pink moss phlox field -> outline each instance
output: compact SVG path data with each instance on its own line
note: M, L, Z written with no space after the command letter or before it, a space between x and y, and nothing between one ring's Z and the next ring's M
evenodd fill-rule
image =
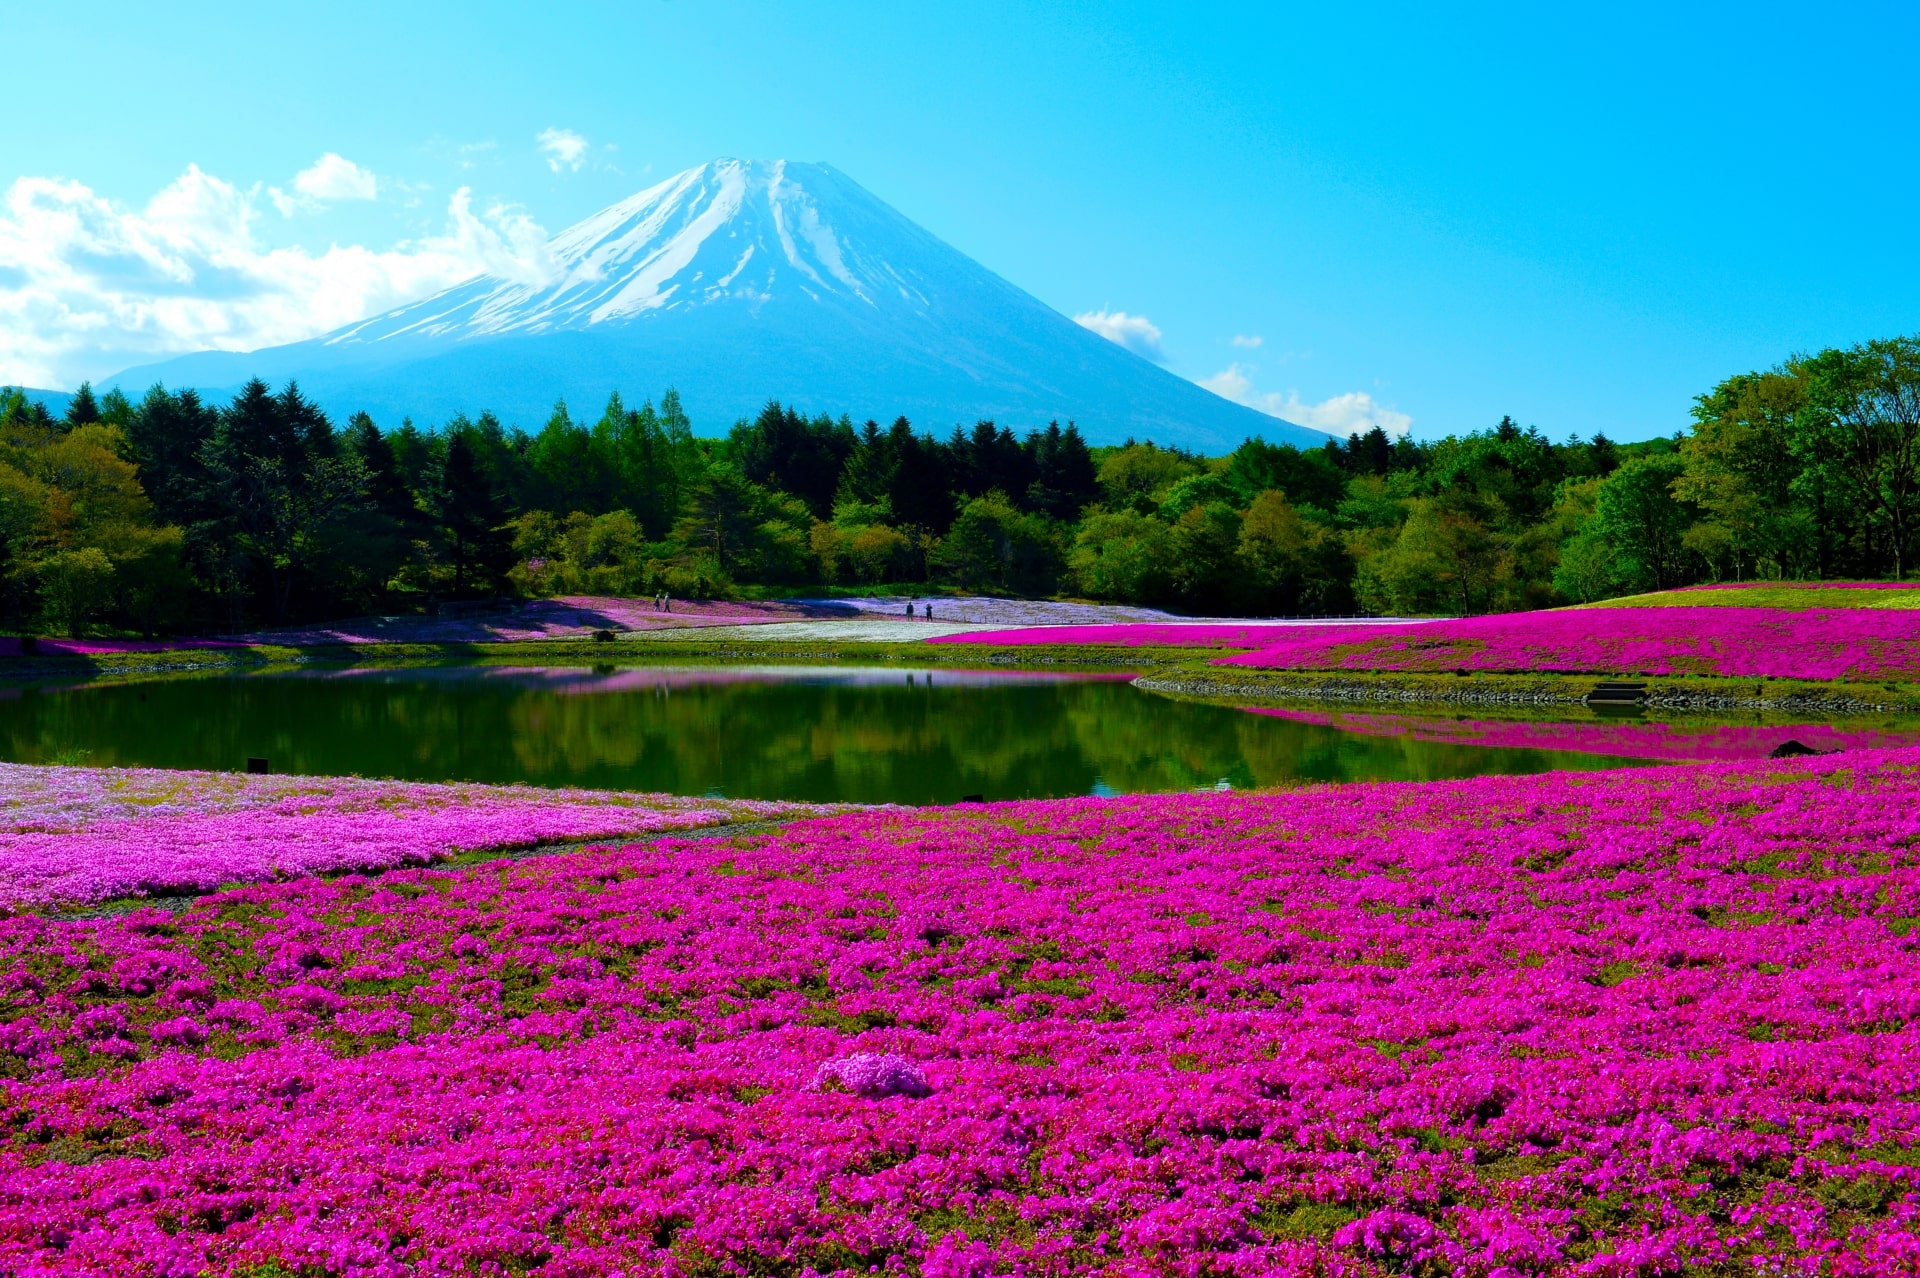
M1254 652L1221 658L1216 664L1280 669L1427 672L1468 671L1717 676L1822 680L1920 679L1920 628L1906 612L1858 610L1815 610L1789 612L1771 609L1666 607L1569 610L1487 616L1435 622L1412 629L1386 631L1354 625L1304 629L1277 639Z
M1582 752L1631 758L1676 761L1763 759L1791 740L1819 753L1920 745L1920 723L1907 732L1872 729L1853 730L1820 723L1710 725L1634 722L1559 722L1539 720L1478 720L1352 711L1310 711L1271 707L1241 707L1245 712L1368 735L1455 743L1472 746Z
M1287 622L1265 623L1157 623L1057 625L959 633L929 638L927 643L983 644L1015 646L1066 644L1081 645L1262 648L1294 635L1320 634L1332 631L1369 633L1431 623L1385 621L1339 625Z
M818 1273L1232 1275L1889 1275L1920 1263L1920 749L1782 762L1312 789L865 811L724 841L671 840L475 866L258 885L113 920L0 920L0 1272L12 1275L692 1275ZM927 1093L821 1084L857 1069L923 1080Z
M212 773L143 769L79 768L0 764L0 909L93 903L120 897L203 892L225 884L348 870L363 871L427 864L453 854L652 833L769 817L841 811L842 807L522 787Z

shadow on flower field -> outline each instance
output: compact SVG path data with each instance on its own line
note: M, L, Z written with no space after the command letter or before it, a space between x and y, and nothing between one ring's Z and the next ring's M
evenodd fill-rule
M866 810L725 840L663 840L483 866L302 879L211 894L180 913L60 922L25 914L0 922L8 996L0 1038L0 1271L117 1274L764 1274L809 1272L1286 1274L1809 1273L1862 1278L1920 1266L1920 749L1795 761L1217 794Z

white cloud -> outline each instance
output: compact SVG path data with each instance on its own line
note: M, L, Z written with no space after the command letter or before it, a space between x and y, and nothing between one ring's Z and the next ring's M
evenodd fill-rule
M1250 369L1236 362L1213 376L1199 380L1198 384L1214 393L1267 414L1343 438L1355 433L1365 434L1376 426L1393 438L1407 434L1414 420L1411 416L1377 403L1368 392L1356 391L1334 396L1316 404L1305 402L1292 389L1283 396L1275 392L1259 393L1254 390Z
M1257 335L1236 335L1229 340L1232 346L1243 349L1256 349L1263 345L1264 337Z
M21 177L0 198L0 383L64 387L144 361L199 349L248 350L304 339L413 300L483 272L537 283L553 269L545 232L525 215L496 205L476 215L467 187L452 195L443 232L383 249L335 244L318 253L302 247L267 247L255 236L263 192L244 190L192 166L138 210L107 200L77 181Z
M571 171L578 171L584 162L589 146L588 139L572 130L550 127L543 130L536 138L539 149L546 158L551 170L557 173L565 168Z
M1076 323L1133 352L1156 362L1166 362L1166 357L1161 347L1162 332L1144 316L1127 314L1123 311L1098 310L1080 313L1073 317Z
M311 166L296 175L293 185L299 194L318 201L374 200L377 195L378 183L374 174L337 154L328 151Z

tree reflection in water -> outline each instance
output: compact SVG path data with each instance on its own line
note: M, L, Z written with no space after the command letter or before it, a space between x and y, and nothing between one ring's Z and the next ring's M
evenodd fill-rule
M948 802L976 792L990 799L1285 784L1358 779L1419 779L1623 765L1591 755L1368 734L1160 698L1111 676L787 667L518 668L469 666L205 677L63 688L30 688L0 703L0 743L13 761L234 769L250 755L269 757L274 771L586 786L748 797L911 803Z

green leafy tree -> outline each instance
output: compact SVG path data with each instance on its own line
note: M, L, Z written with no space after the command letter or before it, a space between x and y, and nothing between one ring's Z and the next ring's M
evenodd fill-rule
M1171 587L1172 544L1169 529L1158 517L1127 508L1112 511L1096 506L1088 510L1079 526L1067 561L1070 579L1081 594L1097 600L1154 603L1164 601Z
M1685 472L1685 459L1676 453L1637 457L1626 462L1599 484L1595 494L1597 531L1617 552L1622 576L1640 590L1660 590L1686 583L1690 558L1684 538L1694 519L1693 509L1674 494L1675 486Z
M1244 593L1245 583L1237 553L1242 529L1242 518L1225 500L1217 500L1192 506L1170 524L1169 533L1172 560L1169 573L1173 595L1182 605L1193 612L1218 613L1235 607Z
M47 612L71 638L82 638L91 617L111 600L115 566L103 550L93 545L75 549L56 550L38 559L33 568Z
M1797 576L1819 569L1821 542L1836 542L1835 527L1819 528L1823 515L1830 526L1835 513L1807 505L1795 485L1802 468L1795 454L1807 407L1807 379L1796 372L1776 371L1731 377L1694 402L1694 430L1679 450L1686 465L1673 484L1674 496L1699 508L1703 517L1685 536L1688 546L1719 571L1734 578Z
M1901 579L1910 560L1916 521L1920 519L1920 337L1872 341L1846 350L1827 350L1803 363L1808 384L1806 417L1815 442L1807 451L1816 465L1840 475L1848 494L1866 516L1867 557Z
M1195 459L1179 451L1159 448L1150 443L1129 442L1108 454L1099 464L1098 477L1105 506L1111 510L1126 508L1156 514L1160 500L1176 481L1201 470Z
M1301 612L1314 549L1315 531L1278 490L1266 490L1253 499L1241 520L1236 552L1246 590L1259 611Z
M1371 612L1386 615L1427 615L1451 612L1457 605L1457 594L1440 550L1445 533L1443 514L1432 501L1422 498L1412 501L1406 521L1387 540L1366 546L1356 571L1356 589L1361 605Z
M932 563L967 590L1012 590L1023 593L1041 593L1052 589L1058 575L1058 553L1051 531L1044 518L1018 511L998 489L967 502L948 533L932 551Z

